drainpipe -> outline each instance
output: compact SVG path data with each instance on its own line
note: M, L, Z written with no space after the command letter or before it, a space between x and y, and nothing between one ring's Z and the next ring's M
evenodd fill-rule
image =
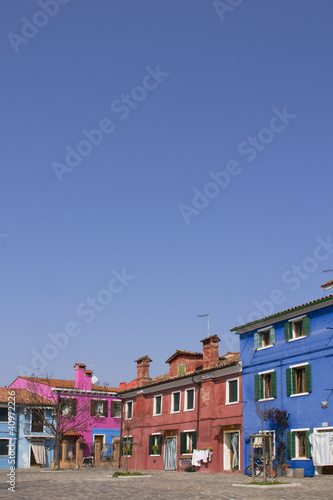
M200 395L202 382L199 383L194 381L194 377L192 374L192 383L196 385L198 388L198 392L197 411L197 420L196 425L197 443L199 439L199 427L200 409Z
M123 416L124 406L124 402L121 396L120 395L122 404L121 418L120 435L119 450L118 467L119 469L121 466L122 446L122 434Z

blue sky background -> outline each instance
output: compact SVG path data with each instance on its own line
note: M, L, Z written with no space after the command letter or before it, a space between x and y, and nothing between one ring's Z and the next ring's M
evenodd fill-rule
M2 0L0 17L1 95L1 164L0 275L2 348L1 385L9 384L23 370L33 371L33 357L52 343L47 334L63 332L67 322L76 322L81 332L63 349L53 349L53 358L41 363L40 374L50 373L59 378L73 378L73 364L91 357L95 374L113 387L136 376L135 359L147 353L152 359L151 376L167 371L166 359L177 349L201 351L200 340L208 334L206 318L196 319L197 314L210 313L210 332L221 336L220 353L238 349L238 339L228 331L258 312L257 303L274 313L323 296L320 285L333 277L333 273L322 273L323 269L333 269L332 249L316 253L319 238L327 242L332 234L332 87L333 3L329 0L245 0L219 16L211 0L69 1L31 37L14 49L8 33L22 36L23 18L43 23L38 1ZM81 131L95 129L103 118L111 119L115 129L59 183L51 164L56 161L65 164L66 146L75 148L84 137ZM186 223L178 205L193 206L194 188L203 192L212 171L223 171L230 160L238 161L241 172ZM89 324L77 314L77 306L107 287L113 270L122 271L134 277ZM109 106L143 82L148 67L157 68L168 74L124 119ZM274 110L283 111L296 115L249 163L249 155L239 153L239 145L270 125ZM275 289L280 289L279 304L266 303ZM295 278L295 266L301 266L302 277Z

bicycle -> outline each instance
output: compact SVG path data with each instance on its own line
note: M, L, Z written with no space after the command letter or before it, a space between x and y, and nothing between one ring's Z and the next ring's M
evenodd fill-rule
M262 474L264 469L263 462L262 458L254 458L254 474L256 477L261 475ZM277 471L273 464L273 471L271 471L271 467L267 462L266 467L266 472L268 476L269 477L273 477L274 479L277 475ZM250 464L246 469L245 471L246 475L252 477L252 464Z

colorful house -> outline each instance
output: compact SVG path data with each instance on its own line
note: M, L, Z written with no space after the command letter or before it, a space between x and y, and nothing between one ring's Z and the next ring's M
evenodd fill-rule
M17 468L23 468L35 465L50 467L53 458L54 442L54 438L40 420L35 406L31 404L30 391L23 389L6 388L0 388L0 468L9 469L11 465ZM46 414L46 418L51 418L53 402L44 398L42 401Z
M89 456L93 454L93 446L96 441L100 443L102 449L106 450L120 434L120 429L122 402L117 396L118 389L98 386L92 383L92 371L86 369L86 365L81 363L75 363L75 380L64 380L35 377L19 377L10 385L10 389L26 389L48 399L56 405L61 405L61 416L69 422L66 439L68 459L74 458L77 439L83 439L84 445L84 456ZM109 449L112 454L112 445Z
M197 470L204 472L241 472L243 467L242 454L242 388L241 365L238 353L229 352L223 356L219 356L218 344L220 340L216 334L202 340L203 353L178 350L166 361L169 365L168 373L151 379L149 375L150 358L146 355L137 360L137 378L128 385L122 383L120 395L124 404L122 435L123 441L123 451L127 458L129 468L134 470L136 462L140 470L183 470L194 463Z
M287 439L289 462L292 468L303 468L306 476L311 476L315 473L333 473L333 447L331 443L333 434L333 398L330 399L333 392L333 294L244 325L236 327L232 330L240 335L240 349L242 361L243 397L246 402L244 406L244 467L250 463L250 442L249 435L260 431L260 423L256 403L262 408L276 408L287 411L290 415L289 428ZM265 422L265 430L269 430L272 424Z

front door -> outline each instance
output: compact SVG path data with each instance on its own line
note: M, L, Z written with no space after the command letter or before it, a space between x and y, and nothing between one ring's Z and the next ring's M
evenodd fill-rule
M104 435L94 435L94 443L97 442L99 442L101 446L101 450L103 448L104 442Z
M239 432L224 432L224 470L239 470Z
M177 470L177 438L175 437L170 437L165 439L164 448L164 470Z

